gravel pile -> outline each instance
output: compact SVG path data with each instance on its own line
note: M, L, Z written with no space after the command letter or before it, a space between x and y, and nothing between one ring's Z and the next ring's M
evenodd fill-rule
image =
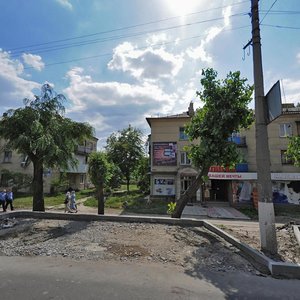
M196 272L204 269L222 272L234 272L239 271L243 272L258 273L240 254L238 250L204 228L200 227L185 227L155 224L104 222L91 222L56 220L42 220L24 219L18 221L17 225L12 228L0 230L0 255L13 256L44 256L65 257L76 260L111 260L123 262L159 263L168 264L174 264L185 268L190 272Z

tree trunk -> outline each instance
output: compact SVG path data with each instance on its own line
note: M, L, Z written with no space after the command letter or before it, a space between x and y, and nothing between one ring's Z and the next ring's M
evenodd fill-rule
M96 190L96 197L98 201L98 214L104 215L104 199L103 184L100 184L98 188Z
M205 168L204 168L197 174L196 178L184 193L180 197L176 202L176 208L174 212L171 216L173 218L181 218L182 213L184 209L184 208L188 202L188 201L196 192L200 187L203 182L203 176L208 174L209 167Z
M33 211L45 211L44 201L43 188L43 162L34 159L33 163L34 171L32 184L33 194Z
M130 184L130 177L126 177L127 188L127 192L131 191L130 190L129 186Z

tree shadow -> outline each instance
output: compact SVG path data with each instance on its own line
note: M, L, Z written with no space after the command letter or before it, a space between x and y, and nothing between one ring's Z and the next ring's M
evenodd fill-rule
M197 235L198 240L203 241L203 242L198 243L197 248L192 254L185 258L184 265L184 273L196 279L204 280L208 283L214 286L224 293L224 299L266 299L259 296L264 294L267 292L262 281L276 281L276 279L268 277L267 274L263 274L261 268L259 271L259 266L255 265L253 261L248 261L245 257L242 252L216 235L203 228L189 228L193 233ZM281 293L282 292L279 288L277 292ZM250 288L252 284L255 288ZM271 299L277 299L276 297Z

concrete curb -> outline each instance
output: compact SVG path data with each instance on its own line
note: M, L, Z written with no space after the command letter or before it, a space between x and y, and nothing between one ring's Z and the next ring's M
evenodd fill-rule
M81 214L79 213L75 214L28 211L15 211L0 215L0 219L11 218L24 218L47 219L69 220L80 221L104 221L127 222L137 222L165 224L184 226L203 226L210 231L216 234L240 250L241 250L248 260L258 267L263 272L270 274L274 277L280 277L292 279L300 279L300 265L291 263L280 262L276 262L244 243L233 237L221 229L205 220L193 219L178 219L167 217L120 215L97 215Z
M298 225L293 225L293 230L299 245L300 248L300 229L299 231L300 226Z

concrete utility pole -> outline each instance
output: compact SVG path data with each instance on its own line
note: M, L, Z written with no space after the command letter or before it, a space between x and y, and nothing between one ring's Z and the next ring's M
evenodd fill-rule
M256 155L258 192L259 200L258 207L261 243L261 248L273 254L277 253L277 246L274 209L272 198L272 186L270 168L270 158L267 127L268 113L266 101L264 94L264 88L262 62L259 21L259 15L258 0L251 0L252 28L253 61L255 93L255 107L256 141Z

